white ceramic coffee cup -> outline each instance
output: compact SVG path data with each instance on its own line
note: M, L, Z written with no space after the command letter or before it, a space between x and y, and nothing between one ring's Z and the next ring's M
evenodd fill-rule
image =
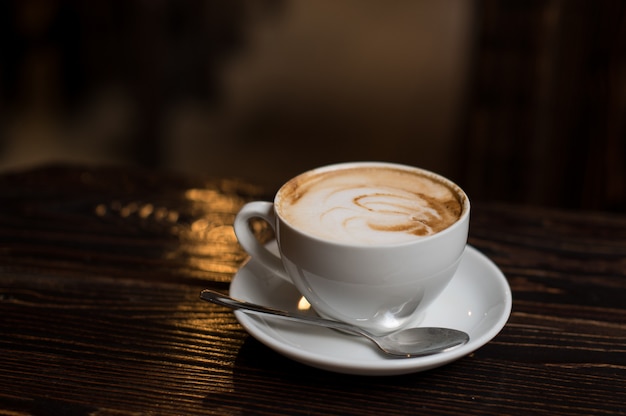
M322 167L302 174L290 180L277 192L274 202L258 201L248 203L239 212L233 225L239 242L257 264L261 264L274 274L294 284L300 292L320 315L352 324L378 334L391 333L409 324L419 322L429 304L440 294L454 275L466 245L469 227L470 205L468 197L460 187L440 175L416 167L380 162L352 162ZM446 228L431 235L405 238L398 242L381 241L355 242L334 240L294 226L285 217L280 208L286 198L285 194L294 192L303 178L356 168L392 169L431 178L451 191L458 200L460 211L459 218ZM262 218L275 230L280 256L276 255L257 240L249 224L252 218Z

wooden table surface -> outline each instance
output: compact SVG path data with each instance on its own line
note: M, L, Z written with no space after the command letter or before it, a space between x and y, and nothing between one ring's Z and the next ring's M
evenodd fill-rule
M344 375L311 368L287 359L247 335L230 310L198 300L203 287L226 291L232 277L246 258L236 241L230 224L244 201L269 197L259 188L233 180L210 180L126 169L54 166L0 176L0 415L162 415L299 415L512 414L591 415L626 414L626 215L559 211L474 201L469 242L495 262L506 275L513 292L513 309L508 323L496 338L470 355L445 366L430 371L400 376L378 377Z

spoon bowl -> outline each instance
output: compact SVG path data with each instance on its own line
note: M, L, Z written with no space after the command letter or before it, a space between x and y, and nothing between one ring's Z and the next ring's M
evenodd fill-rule
M430 355L455 349L469 342L469 335L465 332L449 328L431 327L421 327L405 329L383 336L378 336L360 328L342 322L275 309L236 299L208 289L202 291L200 295L201 299L216 304L243 311L252 314L269 315L293 321L335 329L364 337L370 340L384 353L391 357L400 358L410 358Z

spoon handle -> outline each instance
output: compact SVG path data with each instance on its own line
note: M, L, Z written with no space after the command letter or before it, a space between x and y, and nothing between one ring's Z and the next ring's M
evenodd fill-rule
M201 299L216 304L228 307L234 309L240 309L248 313L256 314L269 315L283 318L291 321L304 322L311 324L345 331L354 334L363 335L369 337L372 335L363 330L344 323L308 315L292 313L286 311L263 306L256 304L236 299L211 290L205 289L200 294Z

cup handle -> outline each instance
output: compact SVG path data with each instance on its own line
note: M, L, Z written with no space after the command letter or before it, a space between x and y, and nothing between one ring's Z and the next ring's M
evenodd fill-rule
M241 208L236 217L234 223L234 230L239 243L254 261L261 263L267 269L281 278L292 283L284 268L281 259L260 243L252 231L249 225L249 221L254 218L258 218L267 222L276 233L276 217L273 203L264 201L256 201L248 203Z

